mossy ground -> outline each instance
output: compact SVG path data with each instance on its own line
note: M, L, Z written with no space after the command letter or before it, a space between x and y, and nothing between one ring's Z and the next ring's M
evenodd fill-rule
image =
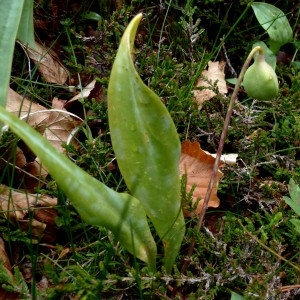
M231 290L243 295L246 299L298 299L300 288L283 292L280 287L300 284L300 271L273 254L271 250L299 267L299 237L288 219L296 215L285 203L282 197L288 194L287 187L290 177L300 182L300 70L290 62L299 60L296 50L297 45L289 44L282 49L283 60L278 64L277 73L280 80L280 94L269 102L250 100L241 88L225 144L224 153L238 153L237 165L224 167L218 193L221 203L220 208L208 210L204 226L200 232L194 230L197 219L187 219L187 232L172 276L165 275L163 270L157 274L149 274L142 263L136 260L122 249L112 235L104 229L94 228L83 223L54 182L49 182L45 192L55 194L59 199L57 226L57 239L54 246L33 242L31 236L3 218L0 219L1 235L8 245L7 249L14 268L16 282L7 284L7 288L22 290L24 300L30 292L32 299L229 299ZM130 20L137 12L144 12L144 18L137 34L135 64L144 82L161 97L173 118L181 139L198 140L204 150L216 153L229 99L219 96L205 103L200 112L194 101L192 92L195 82L210 60L229 60L237 74L253 43L265 37L252 12L243 1L164 1L101 1L35 1L35 25L38 38L54 50L71 73L70 84L77 86L79 73L83 87L93 78L97 78L97 93L70 108L70 110L86 112L86 124L91 128L91 136L80 134L81 148L67 148L77 164L95 177L116 190L126 190L125 185L113 159L113 150L110 144L105 100L110 71L122 33ZM69 100L70 93L58 86L44 85L28 85L27 63L22 50L16 47L11 86L20 94L26 94L43 105L50 105L53 96ZM279 1L275 4L286 13L297 38L299 7L298 1ZM196 247L186 274L181 274L180 270L193 235L196 235ZM15 186L17 180L9 168L2 168L1 182ZM6 136L6 143L2 143L2 149L15 138ZM226 67L226 78L234 77L230 69ZM96 11L101 17L96 21L90 19ZM25 277L27 265L32 276ZM40 288L42 281L47 282L46 288ZM233 87L229 85L229 95Z

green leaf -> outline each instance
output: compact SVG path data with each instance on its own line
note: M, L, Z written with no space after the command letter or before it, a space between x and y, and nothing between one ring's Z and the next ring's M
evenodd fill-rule
M281 10L274 6L270 4L262 2L253 2L251 5L258 21L262 27L266 30L269 35L270 39L269 41L271 50L276 54L279 50L281 46L293 40L293 32L288 20L285 15Z
M29 45L31 48L35 49L34 29L33 14L33 0L25 0L22 12L21 18L18 29L17 38L24 43Z
M299 234L300 232L300 220L298 219L290 219L289 221L296 227L294 228Z
M24 0L11 0L7 1L0 1L0 26L1 30L0 47L1 54L0 57L0 106L5 106L7 97L10 75L15 43L16 38L23 7L24 3Z
M232 291L231 292L231 300L244 300L244 297Z
M125 193L118 193L109 188L85 172L74 164L54 147L37 132L26 123L20 120L15 116L7 111L2 107L0 107L0 120L8 124L13 131L22 139L41 160L49 172L70 200L73 205L84 220L91 225L99 226L103 226L109 229L113 232L124 248L148 264L150 270L155 272L156 258L156 246L149 228L145 212L139 201L135 198Z
M167 271L170 272L181 245L185 230L185 225L181 208L180 195L179 161L181 148L179 138L174 124L170 115L159 97L144 84L136 71L132 60L133 46L135 36L142 14L138 14L129 24L122 38L112 70L108 90L108 112L111 137L119 168L129 189L133 196L140 200L164 245L164 265Z
M283 197L285 201L296 213L296 214L300 216L300 186L296 184L294 180L292 179L290 179L290 181L288 185L288 189L289 191L290 197L285 196Z
M6 104L9 83L15 43L17 37L23 42L34 46L35 48L34 41L33 16L33 0L6 0L4 1L0 1L0 26L1 30L0 47L1 54L0 57L0 106L5 106Z

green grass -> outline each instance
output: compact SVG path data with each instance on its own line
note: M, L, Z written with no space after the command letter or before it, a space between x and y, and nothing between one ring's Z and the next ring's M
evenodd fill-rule
M282 196L287 194L287 183L291 177L300 183L300 126L299 107L300 73L298 67L287 65L278 65L277 71L280 80L281 94L271 102L258 102L248 98L241 90L224 148L225 153L239 153L238 165L223 168L224 176L219 185L220 208L208 210L204 227L199 232L194 229L197 219L186 219L187 231L173 274L167 276L162 269L156 274L149 274L145 265L123 250L110 232L102 228L94 228L84 223L51 177L39 192L58 197L55 245L33 240L30 233L20 230L20 224L8 222L3 215L0 219L0 233L6 244L6 251L11 261L16 281L11 283L5 275L0 277L2 288L21 292L21 299L164 299L186 297L190 299L230 299L230 289L249 299L284 299L287 294L280 291L281 286L295 285L299 283L299 271L293 265L299 266L299 237L289 220L296 215L283 201ZM50 5L42 1L36 8L36 18L58 27L51 37L44 42L52 45L71 74L71 85L79 85L78 74L82 85L86 85L95 76L101 88L101 98L84 99L81 103L84 109L85 122L76 138L79 146L65 145L68 154L75 163L111 188L125 192L126 186L118 169L110 140L105 99L110 71L122 33L133 15L142 10L146 16L139 29L136 45L136 66L144 82L161 97L171 114L181 139L198 140L206 151L216 152L229 100L219 96L205 103L199 112L191 92L196 81L209 60L225 60L220 38L224 37L228 57L237 73L241 69L242 63L252 45L263 33L243 1L236 1L235 5L211 0L199 5L194 1L162 1L161 6L154 1L127 1L123 8L114 10L114 1L99 1L85 2L75 13L68 7L60 7L59 22L53 17ZM33 78L29 77L27 59L21 49L17 47L15 52L11 84L18 93L27 95L36 102L49 107L54 96L63 99L69 99L73 96L63 87L46 84L34 69ZM14 147L21 142L9 132L1 136L0 151L0 182L17 189L24 183L18 170L8 165L7 161L15 165ZM193 235L196 235L196 246L186 273L181 275L181 268ZM286 1L278 1L278 6L289 14L292 27L297 23L296 16L300 12ZM86 35L87 24L99 35L97 41L88 43L77 37ZM82 16L88 11L101 12L102 19L98 21L87 20ZM296 50L289 44L284 51L292 57ZM298 290L291 290L290 297L297 297ZM290 264L274 255L272 251L287 259ZM43 281L47 283L45 290L38 287ZM27 265L31 275L24 278ZM43 39L42 28L37 28L37 32ZM196 43L191 41L191 34L195 34ZM43 19L41 12L49 17ZM161 245L156 237L162 255ZM227 77L232 76L227 69ZM299 60L298 53L294 60Z

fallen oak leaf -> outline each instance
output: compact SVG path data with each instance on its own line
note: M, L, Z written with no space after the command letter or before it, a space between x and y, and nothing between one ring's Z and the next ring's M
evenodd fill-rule
M65 142L67 142L69 137L73 131L83 120L79 117L69 112L64 109L60 110L56 109L44 109L42 110L38 110L22 116L21 119L25 121L33 127L39 132L61 152L64 153L66 149L61 145ZM27 163L19 170L24 171L23 175L24 179L20 181L26 184L26 188L30 191L34 190L34 188L38 186L40 187L44 185L49 172L42 165L38 157L35 160ZM4 126L2 129L3 132L8 130L10 126ZM27 176L29 172L31 176Z
M205 197L212 173L214 163L215 159L212 155L205 151L201 149L199 142L191 142L187 140L182 143L181 148L181 154L179 166L180 175L181 177L186 176L186 188L187 194L193 192L192 197L192 210L187 208L185 203L183 209L185 216L192 217L200 214L202 209L203 203ZM224 174L219 170L217 174L216 180L208 203L208 207L218 207L220 202L219 198L217 196L217 189L219 180ZM223 166L224 162L221 160L219 167Z
M193 91L195 98L195 100L198 104L199 109L201 109L204 102L209 100L217 95L212 89L216 83L219 93L224 95L228 92L226 83L225 79L225 75L224 71L226 63L224 61L218 62L219 61L214 62L208 61L208 69L203 71L201 75L198 79L196 83L195 87L202 88L201 90L197 89Z

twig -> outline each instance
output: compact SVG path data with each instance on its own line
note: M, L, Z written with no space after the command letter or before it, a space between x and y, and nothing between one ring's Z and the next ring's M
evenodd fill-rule
M264 51L262 47L258 46L254 48L249 54L243 66L239 76L236 83L234 90L232 94L227 112L224 123L222 132L216 157L211 178L209 184L203 204L203 206L196 225L195 228L196 231L199 231L203 223L204 218L212 191L216 178L223 149L228 129L234 106L239 90L241 84L245 73L255 53L258 51L263 55ZM190 262L190 258L194 250L196 242L196 238L194 234L181 270L181 274L185 274L188 266Z
M227 54L226 48L225 47L225 43L223 42L222 45L223 52L229 68L231 73L234 77L237 77L237 73L236 72L231 64L231 63ZM222 40L223 41L223 38Z

